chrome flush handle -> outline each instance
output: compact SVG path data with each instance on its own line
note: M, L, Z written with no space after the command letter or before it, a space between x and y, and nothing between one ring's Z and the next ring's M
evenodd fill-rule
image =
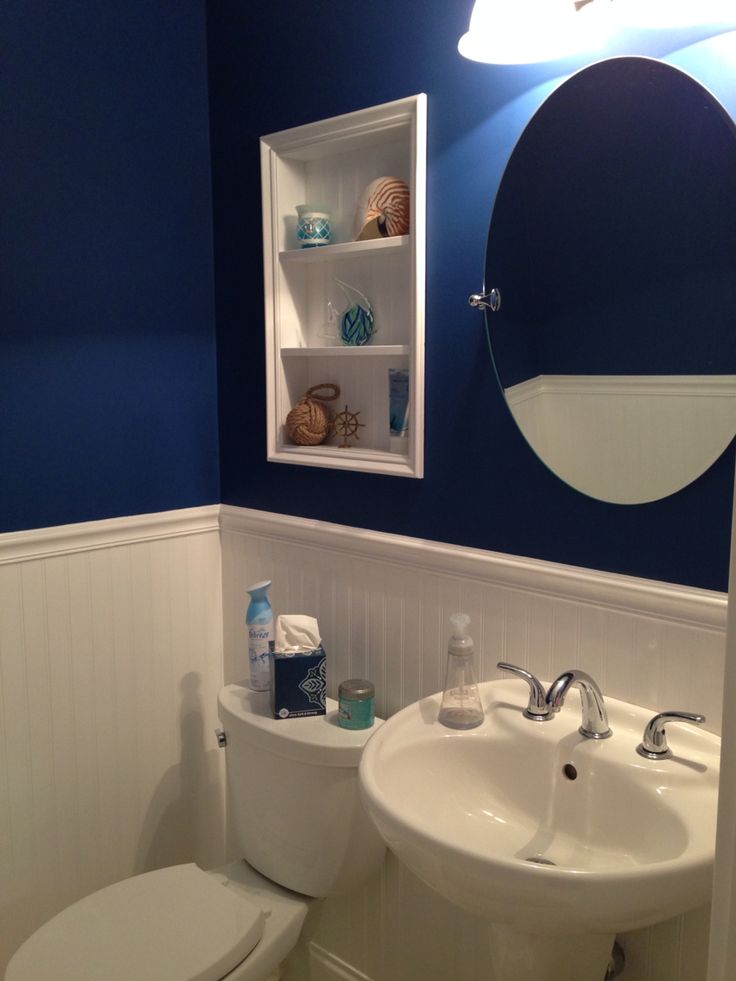
M534 721L547 721L552 718L553 714L546 702L545 689L537 678L530 672L518 666L505 662L497 662L497 668L514 674L526 682L529 687L529 698L527 706L523 713L525 717Z
M665 727L670 721L683 722L699 725L705 723L706 719L704 715L675 711L667 711L655 715L645 727L642 741L637 747L637 753L646 758L654 760L662 760L671 758L673 754L667 743Z

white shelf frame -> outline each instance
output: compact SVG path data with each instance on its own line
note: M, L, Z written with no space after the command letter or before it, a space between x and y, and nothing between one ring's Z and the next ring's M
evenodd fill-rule
M267 457L269 461L422 478L424 465L424 370L426 214L426 143L427 121L426 94L418 95L265 136L261 140L267 391ZM308 249L284 249L280 242L280 228L286 214L294 210L280 202L279 166L282 161L308 161L340 154L369 143L375 145L408 133L411 146L411 234L380 240L340 243ZM321 358L333 365L355 363L379 367L381 357L404 362L410 371L409 441L407 454L353 446L345 449L331 445L304 448L282 441L283 422L291 406L285 375L288 365L296 366L300 359L313 359L303 364L318 364ZM289 269L339 261L357 262L379 256L390 257L393 252L401 256L411 273L406 284L410 313L406 344L369 344L362 347L302 346L282 342L282 291L285 274ZM299 275L311 275L306 267Z

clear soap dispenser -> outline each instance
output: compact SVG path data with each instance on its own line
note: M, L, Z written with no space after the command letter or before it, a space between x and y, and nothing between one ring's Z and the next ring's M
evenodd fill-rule
M449 617L451 628L445 685L438 720L442 724L450 728L463 730L475 727L482 723L484 716L474 669L474 650L473 641L467 632L471 617L463 613L456 613Z

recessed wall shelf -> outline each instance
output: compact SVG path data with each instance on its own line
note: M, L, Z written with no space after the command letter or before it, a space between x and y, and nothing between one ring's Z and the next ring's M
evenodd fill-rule
M269 461L415 477L423 476L424 412L424 330L426 175L426 95L417 96L309 124L261 138L266 335L268 457ZM310 387L322 383L338 384L341 393L334 407L359 412L362 426L349 447L338 446L338 435L315 447L294 445L285 430L286 415ZM409 234L363 241L353 241L355 212L360 195L373 180L386 176L397 177L410 184L411 218ZM366 345L353 347L340 344L335 319L349 304L337 281L350 284L368 298L375 316L375 333ZM389 368L409 370L409 440L391 442L389 427ZM316 203L330 214L332 236L330 245L307 248L296 247L297 204Z

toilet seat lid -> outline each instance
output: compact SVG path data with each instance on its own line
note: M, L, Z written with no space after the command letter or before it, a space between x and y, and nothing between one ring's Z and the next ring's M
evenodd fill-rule
M150 872L113 884L75 903L47 922L20 947L9 966L5 981L118 981L218 981L247 957L262 936L266 916L256 901L235 893L214 876L190 863Z

